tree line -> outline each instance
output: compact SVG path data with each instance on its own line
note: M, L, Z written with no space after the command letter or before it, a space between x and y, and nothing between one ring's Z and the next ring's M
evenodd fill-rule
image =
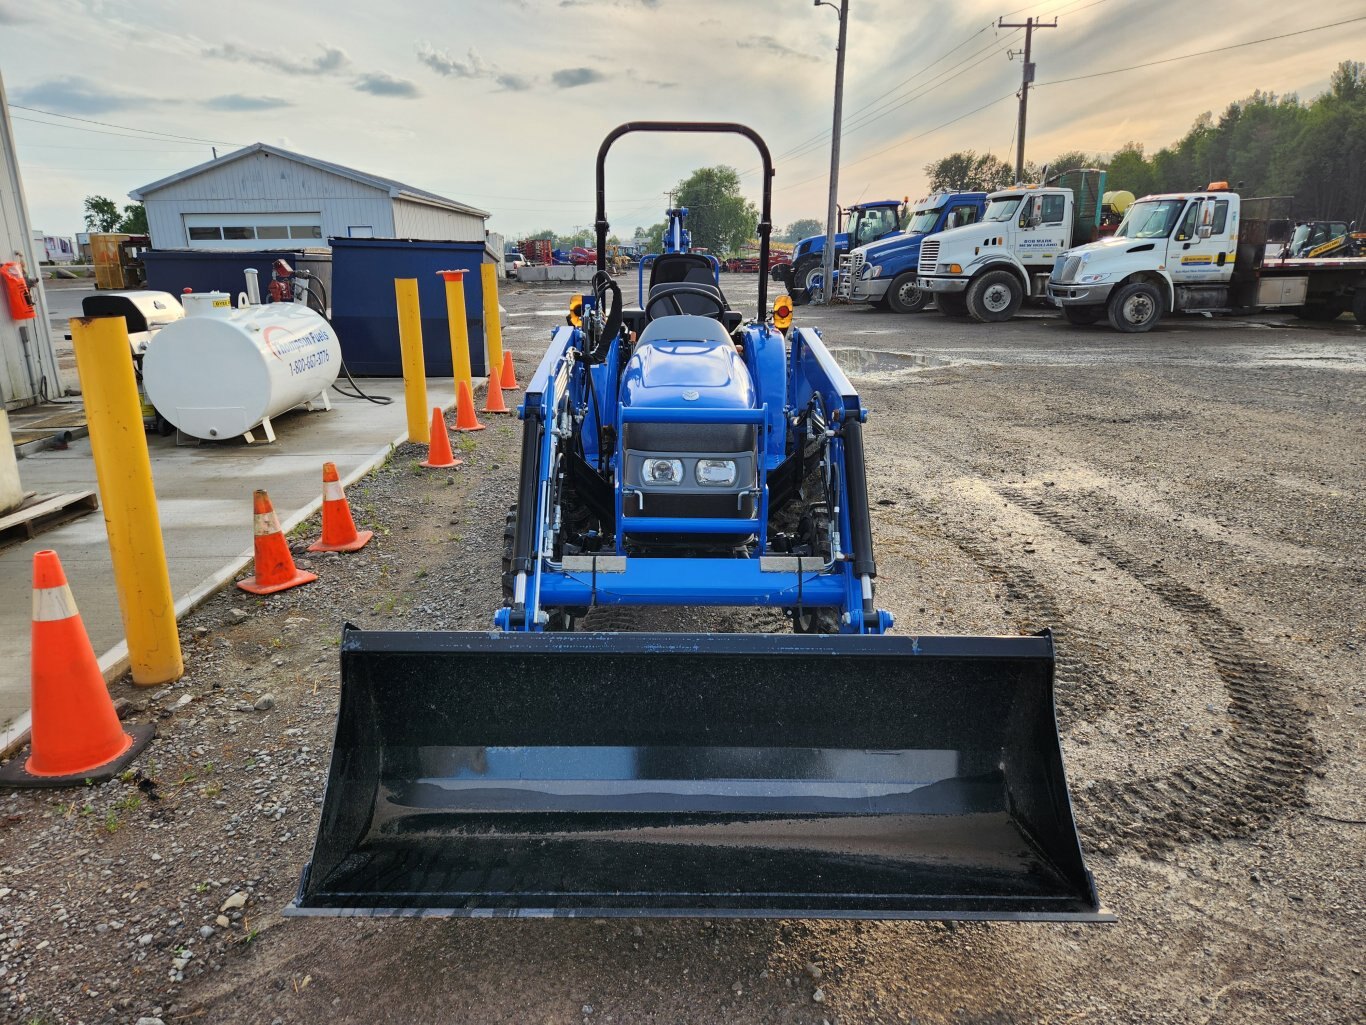
M1294 217L1305 219L1344 219L1366 224L1366 61L1344 61L1334 70L1328 90L1309 101L1259 91L1229 105L1217 120L1210 111L1200 115L1182 139L1148 156L1141 142L1129 142L1110 155L1069 151L1046 162L1049 173L1083 166L1107 170L1107 188L1141 195L1199 189L1214 181L1227 181L1245 196L1294 196ZM931 190L992 191L1014 184L1014 165L992 155L962 150L925 165ZM1025 181L1036 181L1043 168L1027 162Z

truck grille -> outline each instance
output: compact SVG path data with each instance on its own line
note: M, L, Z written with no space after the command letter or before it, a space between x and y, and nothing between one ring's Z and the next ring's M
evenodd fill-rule
M1051 277L1053 281L1061 283L1074 281L1081 264L1081 258L1077 256L1070 256L1064 255L1058 257L1054 266Z
M937 263L941 244L936 240L926 240L921 243L920 254L918 269L920 273L933 274Z

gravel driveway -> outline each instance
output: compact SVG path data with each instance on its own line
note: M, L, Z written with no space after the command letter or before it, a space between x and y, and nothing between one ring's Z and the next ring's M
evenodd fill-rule
M485 629L498 599L502 516L516 489L517 422L507 417L474 438L455 473L421 471L409 446L349 493L357 519L378 537L359 555L309 557L320 582L267 600L224 592L183 622L187 677L157 691L115 686L160 733L130 777L79 790L0 793L0 1008L17 1022L528 1022L1054 1023L1092 1022L1343 1023L1363 1020L1366 781L1362 758L1366 479L1366 328L1264 317L1247 320L1175 319L1147 337L1076 328L1037 314L992 327L840 307L798 310L799 322L819 324L871 407L867 441L882 604L896 614L899 632L1016 632L1050 625L1059 636L1058 713L1080 830L1103 900L1121 919L1116 926L824 922L282 920L316 830L339 686L336 649L341 622L384 628ZM569 295L517 286L504 293L519 379L524 383ZM783 628L774 615L724 611L704 625L739 631ZM753 304L753 275L722 279L736 305ZM669 613L641 613L638 629L676 628Z

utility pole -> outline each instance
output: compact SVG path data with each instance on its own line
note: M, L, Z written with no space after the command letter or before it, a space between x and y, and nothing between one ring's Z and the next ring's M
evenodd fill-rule
M814 0L814 6L828 6L838 11L839 20L830 169L826 235L823 262L822 292L826 303L830 302L834 294L833 281L836 264L835 253L835 238L838 228L838 185L842 116L842 101L849 0L841 0L838 8L825 0Z
M1056 16L1051 23L1045 24L1029 16L1024 23L1006 23L1002 20L998 20L998 28L1024 28L1026 33L1023 54L1022 86L1019 95L1019 106L1017 132L1017 153L1015 169L1015 180L1020 183L1023 179L1028 91L1035 78L1035 66L1031 60L1032 32L1037 29L1058 27ZM1009 56L1013 57L1019 51L1009 51Z

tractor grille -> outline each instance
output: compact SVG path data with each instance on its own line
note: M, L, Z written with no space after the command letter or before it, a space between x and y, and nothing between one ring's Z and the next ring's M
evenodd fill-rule
M920 273L933 274L937 263L941 244L936 240L926 240L921 243L920 254L918 269Z
M1064 255L1058 257L1052 272L1052 280L1059 283L1074 281L1081 264L1081 258L1077 256L1068 256Z

